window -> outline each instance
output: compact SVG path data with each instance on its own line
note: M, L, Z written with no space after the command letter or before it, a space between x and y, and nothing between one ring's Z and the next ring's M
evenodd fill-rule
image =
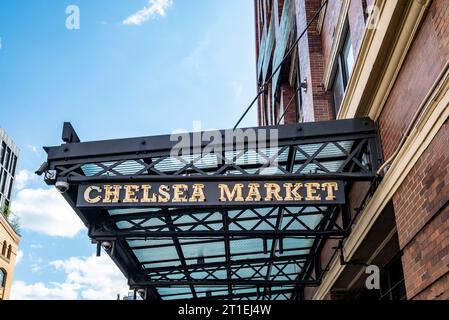
M336 68L334 79L332 87L333 98L335 113L338 114L344 95L347 86L354 64L354 55L349 26L346 25L343 40L340 50L337 57Z
M345 90L345 88L342 69L340 64L338 64L337 68L338 68L335 76L334 83L332 89L333 95L333 99L335 111L335 114L338 114L343 98Z
M348 30L345 42L343 47L341 59L342 60L342 64L344 67L344 74L346 82L346 86L349 80L354 64L354 56L352 43L350 34Z
M6 241L3 242L2 251L2 255L5 256L7 247L7 245Z
M0 165L3 164L4 159L5 155L6 145L3 141L1 144L0 159Z
M366 289L361 292L357 298L359 300L406 300L406 290L404 282L403 268L400 254L399 254L394 258L381 270L380 279L380 290L370 290Z
M364 14L364 18L365 22L366 22L369 16L368 9L367 1L366 0L362 0L362 6Z
M11 176L11 178L9 184L7 196L8 199L11 199L12 192L12 188L14 180Z
M3 182L6 178L6 174L5 170L1 170L1 167L0 170L0 193L3 193L2 188L1 190L1 186L3 185Z
M7 255L6 258L9 259L11 258L12 248L10 244L8 247Z
M10 173L11 171L11 174L14 178L16 169L17 161L17 156L15 155L13 155L13 158Z
M406 300L406 291L404 281L403 268L402 264L401 257L397 257L385 267L381 275L380 280L380 300Z
M6 147L5 158L3 164L6 170L9 170L9 164L10 160L11 150L9 147Z
M4 269L0 269L0 287L2 287L2 288L6 286L6 277L7 275L5 270Z
M7 177L7 173L5 169L4 168L2 175L1 183L0 188L0 193L4 193Z

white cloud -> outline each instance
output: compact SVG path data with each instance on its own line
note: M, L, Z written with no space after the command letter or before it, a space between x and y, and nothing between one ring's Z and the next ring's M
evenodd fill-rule
M34 273L39 273L42 269L41 265L37 264L32 264L31 267L31 272Z
M168 8L170 8L173 3L173 0L148 0L148 6L146 6L142 9L131 15L124 20L123 19L123 24L128 25L140 25L144 22L149 20L151 18L157 16L165 16Z
M40 148L36 146L32 145L28 145L25 147L31 151L36 154L39 154L40 152Z
M23 251L21 250L19 250L17 251L16 262L15 261L16 265L22 260L23 256Z
M26 170L22 170L18 172L15 177L15 183L14 185L16 189L20 190L25 188L28 183L36 179L36 175L30 171Z
M66 273L66 280L62 283L57 282L28 284L22 281L15 281L12 287L12 299L16 299L33 300L37 299L50 300L54 299L69 300L81 299L88 300L113 300L117 298L117 293L124 297L128 292L128 288L126 280L117 267L106 254L101 257L92 256L81 258L77 257L73 257L66 260L55 260L48 264L56 270Z
M67 275L67 282L79 285L80 287L85 289L81 293L81 297L84 299L115 299L117 294L119 293L123 294L128 292L128 288L126 280L118 268L106 254L100 257L94 255L84 259L76 258L71 258L67 260L59 260L51 262L50 264L59 270L63 270Z
M72 285L67 284L63 283L50 283L47 287L47 285L41 282L33 284L28 284L22 281L14 281L12 288L11 299L16 300L73 300L77 299L78 293L77 288Z
M50 236L67 237L72 238L85 227L77 215L58 192L56 189L23 189L18 192L15 199L12 203L12 211L21 218L21 227L27 230L36 231Z
M43 247L43 245L39 244L31 244L30 247L32 249L42 249Z

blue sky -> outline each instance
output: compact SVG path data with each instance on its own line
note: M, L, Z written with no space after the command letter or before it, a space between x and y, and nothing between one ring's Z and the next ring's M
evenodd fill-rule
M93 258L95 247L91 245L79 220L56 193L31 173L46 159L41 147L45 145L59 145L63 121L71 121L83 141L151 135L171 132L179 128L192 131L193 121L201 121L202 129L231 128L255 95L255 59L253 0L71 0L2 0L0 4L0 124L16 142L21 151L13 209L22 219L22 238L12 298L45 299L57 298L76 299L115 298L116 293L126 293L125 280L107 258ZM73 4L80 9L80 30L66 29L66 7ZM244 121L243 126L256 126L255 109Z

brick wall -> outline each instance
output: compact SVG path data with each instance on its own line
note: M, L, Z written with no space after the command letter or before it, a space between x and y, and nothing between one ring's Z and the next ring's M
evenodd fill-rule
M448 121L437 135L415 165L393 197L400 246L403 251L403 263L407 297L411 299L444 299L449 297L448 265L449 261L449 209L448 205L449 193L449 134ZM392 155L413 116L428 93L449 57L449 0L433 1L433 3L408 55L379 120L383 151L386 158Z
M398 236L403 255L404 275L408 298L421 299L449 299L449 209L448 205L449 183L449 124L446 123L413 168L392 199L397 223ZM385 159L392 155L414 114L428 93L449 57L449 0L434 1L415 39L379 118L379 124L382 146ZM341 8L342 0L329 1L321 35L313 26L299 44L301 79L307 78L309 88L303 96L304 117L306 121L326 120L333 118L329 92L324 92L322 85L324 69L329 60L330 51L334 40L334 31ZM365 5L373 5L374 0L352 0L349 9L349 21L354 49L356 55L362 38L365 21L363 14ZM321 0L295 0L298 33L303 31L307 23L320 6ZM350 193L351 210L357 206L365 188L355 188ZM290 93L284 89L280 99L284 106ZM323 252L323 258L329 257L330 242ZM315 289L306 288L306 296L311 297ZM287 121L292 120L292 116L288 115Z
M323 54L325 65L329 64L330 55L335 35L335 30L338 20L342 5L343 1L341 0L337 0L335 1L329 1L327 7L326 14L323 23L321 35L322 38Z
M438 1L434 1L426 18L415 40L403 66L394 87L384 108L379 121L384 154L386 158L392 155L402 136L417 109L424 99L445 64L449 59L449 9L449 0L442 0Z
M342 10L343 0L337 0L335 1L329 1L322 27L321 36L324 62L326 66L330 63L330 55L334 43L336 30L340 14ZM364 4L364 0L352 0L349 5L347 17L351 35L351 41L352 41L354 57L357 55L363 35L365 28L365 7L368 3Z
M449 296L449 282L447 276L449 272L449 138L449 120L444 125L425 152L420 158L396 193L393 200L396 216L399 241L404 254L403 258L404 272L408 298L428 297L433 299L443 296Z
M449 132L447 122L437 136L407 177L393 198L393 202L397 223L398 235L403 255L404 274L408 298L419 299L449 299L449 209L448 205L449 183ZM384 157L388 158L394 151L411 119L449 58L449 0L434 2L413 44L379 120ZM324 60L327 64L333 40L333 33L341 6L341 1L330 2L323 25L322 37ZM359 48L364 26L363 6L361 1L351 1L349 9L349 22L355 54ZM359 192L350 192L350 203L361 198ZM367 1L367 5L371 5L373 1Z
M300 79L302 80L306 79L310 80L311 76L311 71L309 49L309 41L307 36L303 36L298 44L299 52L299 59ZM303 107L304 119L306 122L310 122L314 121L313 102L312 90L308 90L302 94ZM305 12L305 4L304 0L296 0L295 5L297 25L297 33L299 34L306 28L307 24L307 20ZM308 81L308 85L310 85L310 81Z
M334 118L332 106L332 102L330 93L325 91L323 86L324 68L324 61L323 48L320 34L317 30L317 19L308 30L303 40L299 44L300 59L301 79L307 78L308 86L307 93L303 95L304 107L303 106L305 121L321 121L330 120ZM296 8L298 35L304 30L307 24L314 16L321 6L321 0L296 0Z
M296 108L294 94L295 96L295 90L291 86L285 85L280 88L280 107L281 105L280 111L278 115L278 120L282 115L285 111L285 115L280 124L292 124L296 123Z
M351 1L349 6L348 13L348 21L351 32L351 39L355 58L359 49L365 28L365 24L364 7L363 1L359 0L360 1Z

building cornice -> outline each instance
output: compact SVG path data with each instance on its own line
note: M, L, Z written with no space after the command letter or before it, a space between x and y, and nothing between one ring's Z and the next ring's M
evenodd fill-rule
M0 127L0 140L2 140L11 148L12 152L18 156L20 152L20 149L8 135L4 129Z
M355 225L350 235L345 242L343 247L345 259L350 260L385 207L389 202L408 174L420 157L430 144L449 116L449 70L446 68L445 72L440 81L434 85L433 89L430 93L429 98L423 107L423 112L416 124L409 137L405 142L371 200L367 205L359 219ZM312 299L318 300L325 299L327 294L331 289L333 285L343 271L345 267L340 264L338 259L334 259L331 263L329 271Z
M4 217L4 216L0 214L0 225L2 229L6 231L8 235L12 238L17 245L18 245L21 238L19 234L15 231Z

